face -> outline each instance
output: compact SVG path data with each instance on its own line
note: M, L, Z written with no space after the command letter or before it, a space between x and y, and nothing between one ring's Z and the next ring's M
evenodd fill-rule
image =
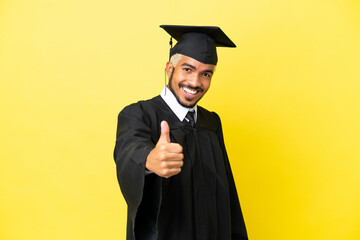
M166 68L167 74L169 78L169 84L168 86L175 96L180 104L185 107L193 107L204 95L210 87L211 79L215 69L215 65L207 64L202 63L192 58L185 56L180 60L174 69L172 63L168 62Z

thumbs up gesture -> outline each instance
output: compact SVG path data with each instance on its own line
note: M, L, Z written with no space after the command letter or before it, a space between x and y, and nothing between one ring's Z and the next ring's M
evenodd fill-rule
M165 121L161 121L161 134L159 139L155 147L149 154L146 161L146 168L151 171L158 175L158 176L168 178L177 174L181 172L181 168L183 165L183 150L181 145L176 143L170 143L170 131L168 123Z

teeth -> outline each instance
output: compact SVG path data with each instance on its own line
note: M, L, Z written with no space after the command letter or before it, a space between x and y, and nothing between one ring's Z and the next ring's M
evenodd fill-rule
M198 92L197 91L189 89L190 88L184 88L186 87L183 88L185 92L190 94L194 95Z

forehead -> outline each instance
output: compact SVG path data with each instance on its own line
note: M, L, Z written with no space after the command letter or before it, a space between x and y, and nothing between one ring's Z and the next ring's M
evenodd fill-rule
M210 64L206 64L196 60L196 59L183 55L181 59L178 64L178 65L187 64L193 66L198 69L205 70L214 70L216 65Z

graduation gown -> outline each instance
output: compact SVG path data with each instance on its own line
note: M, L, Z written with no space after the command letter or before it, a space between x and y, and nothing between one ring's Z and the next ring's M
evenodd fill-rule
M122 192L128 206L127 239L132 240L202 240L238 240L248 239L235 185L224 144L220 119L216 113L208 111L198 106L197 122L195 127L191 127L188 123L180 121L160 96L127 106L119 113L116 142L114 157L116 164L118 181ZM170 129L170 140L183 146L184 164L180 173L167 179L160 177L153 173L146 174L145 165L148 154L155 146L160 136L161 129L160 124L162 120L168 121Z

